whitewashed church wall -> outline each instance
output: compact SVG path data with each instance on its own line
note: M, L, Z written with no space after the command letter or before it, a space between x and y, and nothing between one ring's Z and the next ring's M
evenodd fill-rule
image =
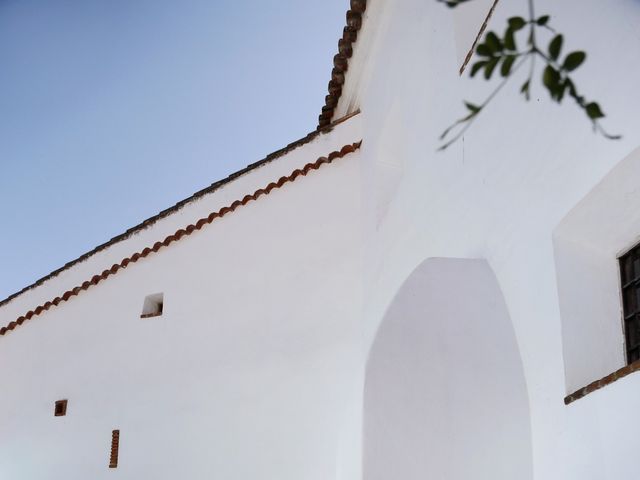
M353 388L354 369L359 367L359 322L361 311L361 155L356 151L271 193L133 265L0 338L0 385L4 386L0 400L0 478L16 479L154 478L223 479L275 478L296 480L333 478L341 468L337 446L354 435L344 430ZM354 123L323 137L262 169L227 186L205 205L189 206L189 219L233 199L341 146L359 140ZM145 296L163 292L164 304L162 316L140 319ZM108 469L111 430L120 429L119 463L116 471ZM68 399L67 415L54 418L53 405L58 399ZM188 217L186 209L166 220L174 230ZM155 235L145 230L132 244ZM359 460L350 457L343 462L357 464Z
M478 102L491 90L489 84L458 77L459 55L452 12L433 0L369 0L361 38L350 65L341 113L360 106L362 113L305 146L241 178L3 307L0 318L8 321L140 248L342 145L363 139L361 150L244 208L124 271L1 339L0 364L14 366L0 371L0 382L17 386L0 399L0 474L9 478L47 478L45 471L67 478L106 478L110 430L121 428L120 478L361 479L363 417L366 362L386 313L404 282L425 260L435 257L487 260L503 296L515 340L526 384L534 480L616 479L636 472L635 444L640 375L626 377L565 407L563 398L588 375L579 372L607 370L619 362L619 340L609 360L564 369L578 358L570 348L559 278L581 270L558 260L558 242L564 219L610 171L640 145L637 117L640 3L634 2L567 1L536 0L539 13L553 13L552 23L566 34L566 49L585 48L590 56L576 79L586 95L599 101L608 116L604 125L625 138L613 143L593 134L583 113L569 104L557 107L538 86L528 104L518 97L518 81L507 87L460 141L444 153L437 153L439 133L464 112L462 99ZM164 292L165 311L160 318L139 319L145 295ZM503 25L506 17L525 12L526 3L501 1L490 27ZM53 400L70 398L67 417L53 418ZM453 304L474 296L451 288L444 299ZM504 457L523 455L525 442L504 449ZM597 345L596 328L583 339ZM491 371L484 370L482 378L491 383ZM585 290L598 287L582 281ZM612 53L612 45L626 46Z
M584 48L590 56L576 78L586 95L599 101L607 114L604 125L625 138L614 143L594 134L584 114L568 102L563 107L551 103L541 85L536 87L531 102L525 102L517 93L524 77L511 83L480 116L461 141L442 154L436 152L440 132L464 112L463 99L479 103L493 88L483 81L457 77L458 62L450 10L435 2L416 0L389 2L371 0L363 29L375 30L376 39L359 96L364 134L362 154L366 159L364 205L373 206L367 215L368 241L365 265L365 339L370 346L385 312L402 283L421 262L432 257L486 258L497 275L514 327L526 375L531 414L534 478L543 480L575 478L612 479L635 472L632 436L640 416L633 408L640 393L640 376L632 375L565 407L563 400L568 393L563 346L562 326L552 234L565 216L616 165L640 144L637 115L640 96L637 85L640 74L635 60L640 56L637 28L640 6L637 2L613 3L592 0L567 2L535 1L539 14L552 13L552 25L565 33L565 49ZM526 2L502 2L490 26L501 30L507 16L526 13ZM602 320L619 326L620 316ZM623 346L614 338L619 360ZM451 291L451 302L462 301ZM386 175L393 163L393 175Z

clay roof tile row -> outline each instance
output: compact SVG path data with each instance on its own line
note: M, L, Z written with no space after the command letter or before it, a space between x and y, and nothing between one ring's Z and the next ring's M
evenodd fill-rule
M325 103L319 116L318 129L321 129L330 124L342 92L342 88L345 82L345 74L348 69L349 61L353 53L353 44L357 39L358 33L362 25L362 16L365 12L367 3L366 0L351 0L350 4L351 8L347 11L346 18L346 25L343 30L343 36L338 42L338 52L334 57L333 62L334 66L331 75L331 79L328 86L328 94L325 98Z
M44 276L29 285L0 301L0 308L15 298L28 291L41 285L77 264L121 241L125 240L138 232L147 228L199 198L215 191L237 178L282 156L297 148L310 142L320 135L331 131L333 127L350 118L359 112L354 113L336 120L327 125L308 134L304 137L268 155L263 159L253 163L242 169L231 174L227 177L213 183L178 202L174 205L143 221L139 224L128 229L123 233L112 238L108 241L99 245L86 253Z
M341 94L349 61L353 53L353 44L357 39L359 31L362 25L362 16L366 9L367 4L366 0L350 0L350 8L346 14L346 25L343 30L343 34L338 43L338 52L334 58L334 65L328 87L328 91L317 128L306 136L267 156L262 160L249 165L245 168L234 173L223 179L216 182L140 223L121 234L98 246L17 292L0 301L0 307L25 292L39 286L64 271L115 244L152 225L161 219L182 208L187 204L201 197L214 191L238 177L275 159L280 157L294 149L311 141L318 135L329 131L337 124L358 113L354 112L342 118L332 121Z
M246 195L240 200L235 201L185 227L178 230L173 234L127 257L77 286L27 312L0 329L0 335L4 335L36 316L66 301L115 274L120 270L137 261L201 229L215 220L233 212L238 208L256 200L261 196L269 194L273 189L280 188L286 184L294 181L301 176L305 176L313 170L317 170L322 166L357 150L362 142L357 142L352 144L343 146L339 151L333 151L325 157L320 157L314 162L306 164L303 168L294 170L290 175L284 176L251 194Z

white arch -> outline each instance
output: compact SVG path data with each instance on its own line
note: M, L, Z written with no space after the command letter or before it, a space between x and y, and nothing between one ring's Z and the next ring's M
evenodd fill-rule
M532 478L532 453L528 398L521 360L513 329L499 285L488 263L483 260L449 259L434 258L424 261L403 284L385 315L371 350L367 364L364 398L364 480L486 480L527 480Z

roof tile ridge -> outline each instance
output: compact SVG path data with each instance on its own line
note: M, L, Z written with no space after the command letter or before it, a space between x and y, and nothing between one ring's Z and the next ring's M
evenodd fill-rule
M331 152L327 156L320 157L314 162L308 163L301 168L295 170L287 176L280 177L277 181L270 183L266 186L257 190L252 194L245 195L241 200L237 200L204 217L157 242L127 257L77 286L27 312L5 326L0 328L0 337L22 325L27 321L64 302L115 274L130 264L148 256L192 233L201 229L215 220L233 212L238 208L258 199L261 195L268 195L273 189L280 188L286 184L294 181L301 176L306 176L311 170L317 170L322 166L342 157L359 149L362 141L343 146L340 150Z
M148 228L164 218L183 208L190 203L215 191L239 177L248 173L255 169L265 165L316 139L319 135L331 132L333 128L358 114L359 110L335 120L321 129L317 129L303 137L267 155L262 159L251 164L225 177L194 193L188 197L179 201L175 204L144 220L120 234L84 253L78 257L69 261L62 266L41 277L25 287L0 300L0 308L26 292L44 284L44 283L77 264L110 247L119 242L126 240L144 229Z
M346 14L346 25L343 30L343 34L338 43L338 52L333 59L334 67L331 73L331 79L328 85L328 94L325 98L325 104L322 108L319 118L318 130L330 125L342 93L343 86L345 82L345 74L348 69L349 61L353 54L353 43L357 40L358 34L362 25L362 18L367 6L367 0L350 0L350 8Z

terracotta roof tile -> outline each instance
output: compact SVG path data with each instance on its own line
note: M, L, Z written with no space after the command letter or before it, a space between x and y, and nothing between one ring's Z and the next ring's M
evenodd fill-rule
M81 285L68 290L54 299L36 307L0 329L0 335L5 335L28 320L39 315L50 308L64 302L115 274L122 268L164 248L186 236L187 236L211 223L216 219L234 211L238 208L258 199L261 195L268 195L273 189L280 188L286 184L294 181L301 176L305 176L313 170L317 170L322 166L357 150L361 146L361 141L352 144L343 146L339 151L332 152L325 157L320 157L314 162L306 164L303 168L294 170L290 175L284 176L251 194L245 195L241 200L237 200L215 212L208 215L166 237L161 241L154 243L152 247L146 247L140 252L136 252L113 265L99 274L94 275L90 280L84 281Z
M195 193L189 197L164 210L86 253L39 279L17 292L0 301L0 308L23 293L43 284L48 280L99 252L111 246L152 225L161 219L180 209L189 203L201 197L218 189L238 177L252 170L276 159L296 148L309 142L322 133L330 131L333 126L360 112L355 112L332 122L345 79L345 73L348 69L348 62L353 53L353 44L356 40L362 24L362 14L366 11L367 0L350 0L350 8L346 14L346 25L343 30L343 34L338 43L338 53L334 58L334 66L331 73L331 79L328 85L328 90L316 130L302 138L268 155L264 158Z
M1 307L25 292L39 286L75 265L119 242L125 240L134 234L147 228L163 218L179 210L185 206L201 197L213 192L235 179L288 153L295 149L312 141L321 134L330 132L334 126L352 117L355 113L333 121L322 129L317 129L304 137L268 155L262 160L255 162L240 170L231 174L227 177L213 183L209 186L180 201L174 205L145 220L139 224L126 230L125 232L94 248L88 252L62 266L15 293L8 296L0 302Z
M362 25L362 16L366 9L367 4L366 0L351 0L350 7L346 15L346 25L344 28L342 37L338 42L338 54L335 55L333 61L334 67L331 74L331 79L328 86L328 90L329 94L325 97L325 105L322 107L317 129L321 129L330 124L335 112L342 90L345 80L345 74L348 69L350 59L353 53L353 44L357 39L358 33Z

